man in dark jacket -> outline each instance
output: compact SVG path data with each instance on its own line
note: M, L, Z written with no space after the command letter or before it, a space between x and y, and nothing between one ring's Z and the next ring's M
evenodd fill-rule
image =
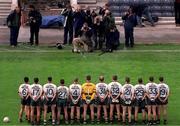
M85 21L86 15L84 11L82 10L80 6L78 6L74 13L74 29L75 33L74 37L77 38L79 35L81 29Z
M20 7L16 7L15 10L10 13L7 18L7 24L10 29L10 45L13 47L17 46L17 41L20 27L21 23L21 12Z
M33 45L34 43L34 34L35 36L35 44L38 45L39 43L39 32L40 26L42 22L42 17L39 11L37 11L33 5L31 5L29 6L30 10L28 15L30 26L30 44Z
M73 13L72 8L70 4L67 4L66 7L67 8L63 10L61 14L65 17L64 28L64 44L67 44L68 34L69 32L69 44L72 44L73 36L73 21L74 17L73 19Z
M129 8L128 12L121 18L124 20L125 37L125 46L127 47L131 46L132 48L134 45L134 34L133 36L134 32L133 34L134 30L134 26L135 27L137 23L136 16L133 14L132 9L133 8ZM130 44L129 42L130 40Z
M180 0L175 0L175 18L176 26L180 26Z

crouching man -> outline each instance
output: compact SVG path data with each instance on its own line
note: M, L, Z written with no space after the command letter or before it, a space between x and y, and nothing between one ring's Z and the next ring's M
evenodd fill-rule
M81 29L80 33L80 37L76 38L74 38L73 43L73 52L77 52L77 53L81 51L82 50L86 52L92 52L93 50L93 44L91 39L92 35L92 30L88 25L87 23L84 23L82 28Z

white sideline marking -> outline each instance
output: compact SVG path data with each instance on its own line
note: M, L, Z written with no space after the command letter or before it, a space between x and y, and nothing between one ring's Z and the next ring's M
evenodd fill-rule
M32 50L14 50L6 49L2 49L1 51L0 49L0 53L7 52L13 53L11 52L18 53L20 52L25 53L57 53L68 52L72 52L69 50L58 50L60 51L56 50L42 50L44 49L40 50L42 49ZM116 53L117 52L130 53L134 52L132 53L138 53L143 52L141 53L146 52L144 53L149 52L153 52L157 53L166 52L171 52L169 53L174 52L175 52L179 53L180 51L180 50L119 50L117 51L113 51ZM95 50L95 53L100 53L100 51L96 52Z

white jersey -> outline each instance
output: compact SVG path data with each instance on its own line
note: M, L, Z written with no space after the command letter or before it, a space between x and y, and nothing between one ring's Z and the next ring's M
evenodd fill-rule
M133 98L134 92L134 88L132 84L126 84L124 85L123 86L121 91L122 93L124 101L125 100L129 100Z
M141 84L138 84L134 86L134 95L137 100L138 100L142 99L145 95L146 91L146 89L145 85Z
M29 95L30 85L28 84L22 84L19 86L19 90L18 91L20 96L25 98L26 97Z
M105 83L100 83L96 84L96 93L101 97L105 97L108 93L108 85Z
M67 99L69 96L69 91L68 87L64 86L59 86L57 89L57 98L60 99Z
M164 83L160 83L159 85L158 83L159 94L159 98L163 100L164 99L168 96L169 92L169 86L168 85Z
M112 97L117 97L121 92L122 85L120 83L116 82L111 82L108 86L108 87L110 93L111 91Z
M152 99L157 96L158 92L159 92L158 87L158 85L157 84L153 82L154 83L147 83L146 86L146 91L150 98L151 99L152 97Z
M52 98L56 95L57 87L56 85L51 83L48 83L43 86L44 95L48 98Z
M82 88L80 84L71 84L69 88L69 92L73 98L73 99L77 99L80 95L81 97L82 92Z
M32 84L30 88L31 99L32 98L34 100L37 98L41 97L43 90L42 86L39 84Z

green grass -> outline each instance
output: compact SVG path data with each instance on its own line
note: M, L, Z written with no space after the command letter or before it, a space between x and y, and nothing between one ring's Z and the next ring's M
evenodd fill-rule
M171 92L169 101L168 116L168 121L169 125L180 125L180 103L179 96L180 86L178 85L180 81L180 50L180 46L167 44L168 45L138 45L133 49L122 51L121 50L113 53L107 53L101 56L97 55L101 52L97 52L83 55L79 54L74 54L70 52L70 47L66 47L66 49L61 51L54 48L42 47L32 47L25 45L21 45L20 47L13 49L7 46L0 46L0 94L0 125L5 125L2 121L4 116L10 116L11 122L7 125L25 125L26 123L18 124L18 118L19 106L20 100L17 92L19 84L23 82L23 77L27 75L30 79L31 84L34 77L39 77L41 85L45 83L48 76L53 76L54 83L58 85L60 79L63 78L65 79L67 85L71 84L73 79L77 76L79 78L81 83L83 83L85 79L85 76L89 74L92 75L92 81L96 83L99 75L104 75L108 84L111 80L111 75L117 74L119 78L120 83L124 84L124 79L127 75L131 78L132 84L137 84L137 77L143 77L146 84L149 76L154 76L157 83L159 76L164 76L167 83L169 84ZM150 52L138 52L138 50L150 50ZM166 50L162 52L154 52L154 50ZM137 52L133 52L134 49Z

